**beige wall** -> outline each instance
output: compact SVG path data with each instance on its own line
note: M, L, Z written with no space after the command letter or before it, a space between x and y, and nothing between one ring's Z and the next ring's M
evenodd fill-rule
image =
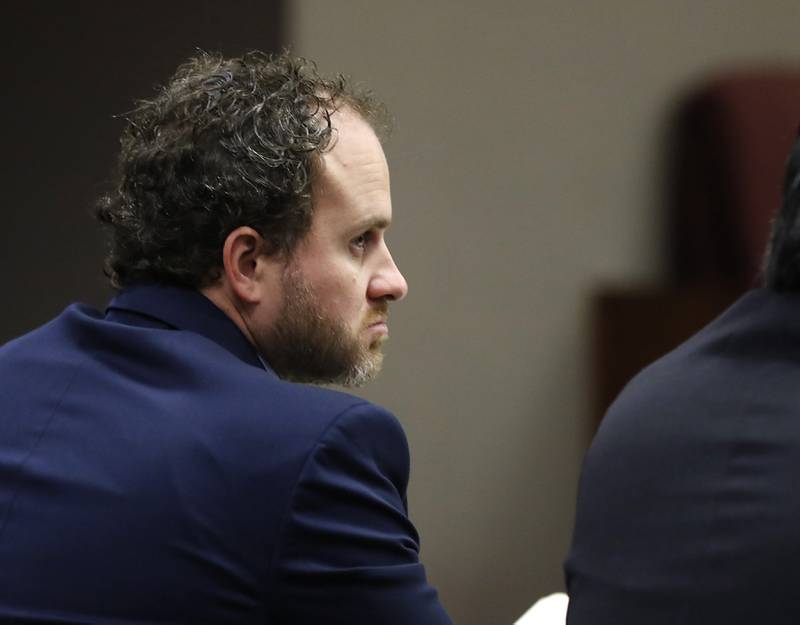
M348 72L371 86L387 101L397 119L396 131L386 148L392 170L396 223L389 236L395 255L411 286L409 298L395 310L386 374L364 394L392 408L406 425L412 448L411 514L423 538L423 560L458 625L510 624L537 596L563 588L561 565L570 537L576 483L590 418L587 320L589 295L598 282L657 280L663 271L658 200L660 136L675 95L710 71L741 63L800 60L800 5L796 0L655 2L638 0L489 2L474 0L413 2L296 0L290 17L292 49L317 59L324 70Z

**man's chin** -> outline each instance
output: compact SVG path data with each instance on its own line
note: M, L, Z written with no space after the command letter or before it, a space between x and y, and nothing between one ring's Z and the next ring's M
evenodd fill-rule
M378 374L382 367L384 355L380 348L380 344L376 346L371 346L359 361L347 371L337 383L343 386L354 388L361 387L372 381Z
M311 367L296 363L292 366L282 367L278 366L274 367L274 371L280 378L291 382L322 385L336 385L353 388L364 386L375 378L381 370L384 356L381 347L382 341L376 341L368 347L364 347L358 357L353 359L348 366L333 367L317 366Z
M381 336L372 340L367 348L370 354L382 354L383 347L389 338L385 336Z

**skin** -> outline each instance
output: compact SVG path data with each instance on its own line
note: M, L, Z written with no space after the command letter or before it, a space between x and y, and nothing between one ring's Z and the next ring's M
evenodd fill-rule
M335 321L347 340L366 350L376 351L388 336L388 303L405 297L408 285L391 257L384 235L392 220L389 171L382 147L371 127L354 111L344 107L331 116L336 142L321 158L312 187L313 216L310 229L289 258L266 254L264 241L253 228L238 227L227 236L223 250L223 273L217 283L203 290L204 294L226 313L269 362L270 335L280 317L286 295L286 275L300 276L316 301L319 315Z

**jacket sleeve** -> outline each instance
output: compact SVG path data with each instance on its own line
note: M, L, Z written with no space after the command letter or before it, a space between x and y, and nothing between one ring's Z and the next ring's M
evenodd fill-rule
M436 591L427 583L424 569L419 560L419 540L416 530L408 518L405 499L409 470L409 454L406 438L400 425L391 414L369 403L361 403L343 412L325 432L305 464L284 522L279 549L272 564L274 618L278 624L373 625L451 625L451 621L439 602Z

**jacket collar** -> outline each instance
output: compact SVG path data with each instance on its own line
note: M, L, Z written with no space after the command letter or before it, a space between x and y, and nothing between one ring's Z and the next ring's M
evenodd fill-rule
M111 301L106 310L106 318L110 320L125 320L136 325L153 325L154 321L175 329L192 331L217 343L248 364L271 371L266 365L254 347L246 338L232 320L206 297L195 289L163 285L135 285L122 290Z

